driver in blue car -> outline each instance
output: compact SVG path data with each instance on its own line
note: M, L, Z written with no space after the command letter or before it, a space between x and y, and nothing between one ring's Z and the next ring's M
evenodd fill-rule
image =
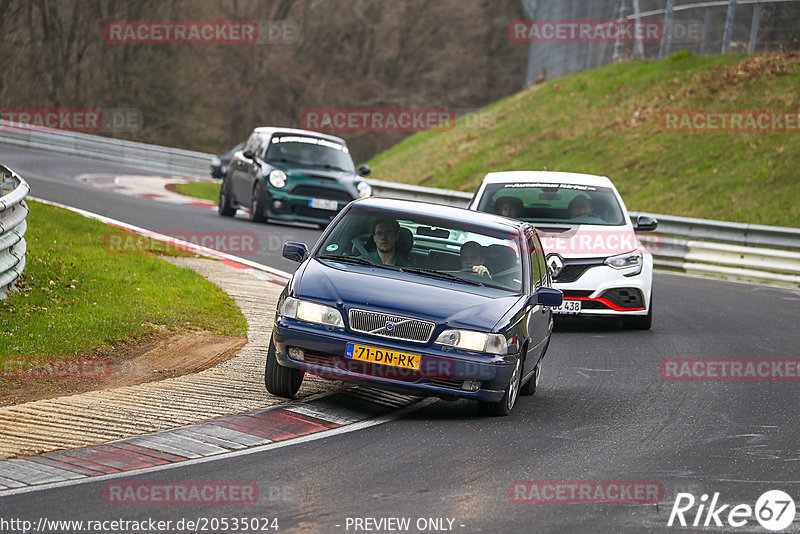
M400 241L400 225L395 219L377 219L372 223L371 230L372 239L376 246L376 250L361 256L365 259L374 263L378 264L402 267L409 267L413 266L407 251L401 250Z
M485 257L482 246L478 243L474 241L467 241L462 246L460 250L460 257L462 269L469 269L478 275L490 277L490 273L487 267L484 265L485 261Z

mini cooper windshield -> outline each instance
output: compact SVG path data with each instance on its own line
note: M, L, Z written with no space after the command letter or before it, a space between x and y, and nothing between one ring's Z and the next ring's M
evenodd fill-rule
M266 155L266 161L324 168L354 173L355 168L347 147L343 144L328 140L304 135L277 134L272 137Z
M572 184L527 183L495 183L486 185L486 190L480 200L478 211L490 212L517 219L535 223L576 224L585 224L609 226L625 225L625 218L612 188Z
M407 213L368 209L358 206L352 206L337 222L314 256L321 260L353 265L363 265L467 284L496 288L515 293L522 293L523 273L518 236L511 231L507 234L432 217L411 217Z

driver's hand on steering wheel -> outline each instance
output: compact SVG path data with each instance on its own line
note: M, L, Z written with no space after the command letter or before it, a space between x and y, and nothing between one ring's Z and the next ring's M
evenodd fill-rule
M491 276L487 267L483 265L475 265L472 267L472 271L477 274L481 276L485 276L489 277Z

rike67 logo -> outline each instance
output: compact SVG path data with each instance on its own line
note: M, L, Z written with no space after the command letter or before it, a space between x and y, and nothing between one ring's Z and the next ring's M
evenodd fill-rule
M668 521L668 526L695 527L706 527L713 526L731 528L745 527L753 518L764 528L770 531L782 531L791 525L795 517L796 510L794 500L786 493L779 490L770 490L760 495L753 508L748 504L741 504L733 505L720 502L720 493L715 492L709 503L709 494L703 494L698 501L692 493L678 493Z

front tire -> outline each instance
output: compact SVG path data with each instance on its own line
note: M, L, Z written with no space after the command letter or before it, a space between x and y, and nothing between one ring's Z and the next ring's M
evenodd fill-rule
M265 222L266 218L264 215L264 208L266 204L265 194L263 184L263 182L259 181L254 188L251 202L250 219L252 222L259 223Z
M642 316L636 316L623 318L623 324L625 328L633 330L647 330L651 329L653 317L652 297L651 296L647 314Z
M526 383L520 387L520 395L525 396L531 396L535 394L538 389L538 386L542 371L543 360L547 352L551 338L548 338L540 359L534 369L534 376Z
M481 415L496 416L506 416L510 414L516 402L518 396L521 376L521 358L517 358L515 368L505 392L505 394L500 402L488 402L478 401L478 413Z
M275 350L274 341L270 339L265 370L265 382L266 390L270 393L277 396L289 398L293 398L299 389L303 380L304 372L298 369L282 366L278 363Z
M236 209L233 205L229 189L229 185L230 181L224 177L220 189L218 204L218 212L220 216L228 217L232 217L236 214Z

